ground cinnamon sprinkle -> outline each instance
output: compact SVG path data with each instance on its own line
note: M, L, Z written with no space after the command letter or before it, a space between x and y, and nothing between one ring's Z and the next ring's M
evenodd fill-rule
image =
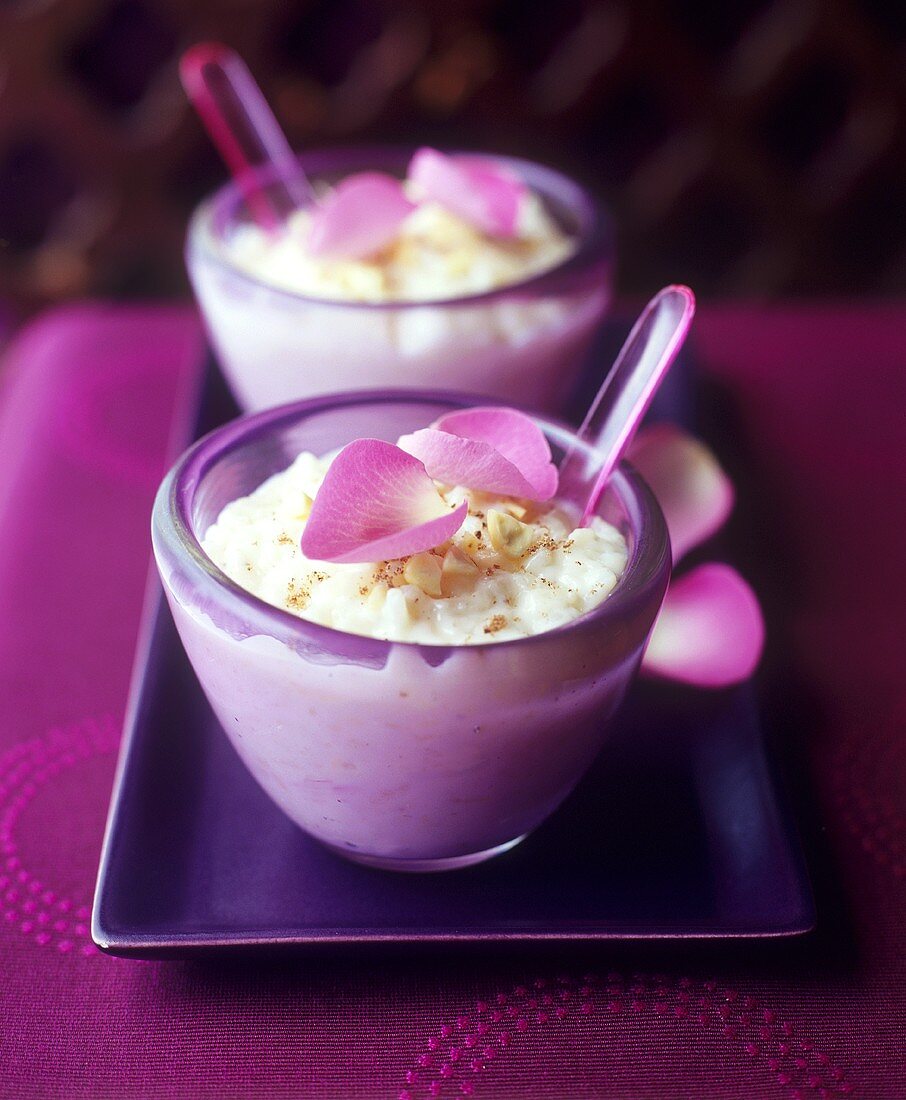
M528 553L530 554L542 549L550 551L556 550L559 544L553 537L547 534L543 534L542 536L535 540L529 548Z
M505 616L501 614L497 614L492 617L489 622L484 626L484 634L494 634L507 626L507 620Z
M389 587L393 587L399 584L405 568L402 560L396 560L382 562L374 568L373 581L375 585L383 583Z
M303 610L311 599L311 584L321 582L327 579L328 575L321 571L315 571L307 575L304 581L300 583L293 580L288 584L286 601L288 606L296 610Z
M310 598L310 589L304 585L300 585L295 582L290 582L287 589L286 603L290 607L296 610L303 610L307 605Z

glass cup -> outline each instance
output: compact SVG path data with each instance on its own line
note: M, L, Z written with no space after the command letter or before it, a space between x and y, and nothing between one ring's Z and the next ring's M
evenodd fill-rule
M642 479L625 463L616 473L597 511L627 537L630 560L611 596L591 612L559 628L522 639L484 645L430 645L387 641L355 635L300 619L251 595L220 572L198 543L227 502L249 493L305 449L321 455L363 435L392 440L474 400L443 393L391 391L326 396L238 419L211 433L187 451L163 481L153 512L153 548L175 622L196 674L231 743L261 786L294 822L339 854L364 864L397 870L441 870L477 863L514 846L556 809L582 776L605 740L609 724L639 663L667 586L670 569L669 541L661 509ZM557 422L538 419L558 460L576 436Z
M228 184L198 208L190 223L186 253L188 271L214 348L240 407L249 412L328 392L397 386L465 390L539 409L555 410L562 406L580 373L588 347L609 303L613 262L611 224L602 209L582 187L556 171L526 160L494 158L517 173L543 200L550 214L578 240L576 251L559 266L515 284L484 293L428 303L407 301L377 304L328 301L277 288L234 266L229 249L230 234L250 216L235 183ZM311 181L331 183L360 170L377 170L403 177L414 150L367 147L308 153L298 159Z

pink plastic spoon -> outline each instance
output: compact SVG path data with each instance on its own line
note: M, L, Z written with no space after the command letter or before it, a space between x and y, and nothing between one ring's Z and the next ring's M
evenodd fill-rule
M291 212L313 201L312 190L262 92L241 57L228 47L216 42L201 42L186 51L180 60L180 76L184 88L243 195L255 221L268 232L279 232ZM269 169L267 189L260 182L262 169Z
M577 434L580 439L594 447L592 456L577 446L566 453L560 468L561 492L582 505L581 527L587 524L610 477L632 440L658 388L686 338L695 311L695 297L686 286L668 286L660 291L648 304L638 319L593 402Z

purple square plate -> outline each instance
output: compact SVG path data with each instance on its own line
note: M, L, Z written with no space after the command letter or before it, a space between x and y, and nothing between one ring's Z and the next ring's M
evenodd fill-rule
M800 935L814 927L813 899L795 825L769 756L752 686L714 694L640 683L626 703L620 724L587 777L556 814L516 849L483 865L446 874L408 875L371 870L336 857L290 822L259 789L224 736L193 675L155 578L149 594L94 904L92 934L99 947L118 956L151 957L284 947L312 950L332 944L767 937ZM208 428L232 413L213 374L198 428ZM665 394L674 415L683 410L684 394L678 388Z

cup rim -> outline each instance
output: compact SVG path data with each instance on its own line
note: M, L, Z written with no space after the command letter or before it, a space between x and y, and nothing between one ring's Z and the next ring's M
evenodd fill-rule
M346 300L308 295L277 286L236 265L219 243L223 229L243 200L238 183L229 180L200 203L189 220L185 249L187 265L191 271L193 253L197 252L251 290L271 294L284 301L344 309L375 311L483 304L510 297L532 296L539 291L557 292L583 276L597 264L613 265L614 237L612 221L604 206L579 182L552 167L520 157L484 153L473 150L442 150L450 155L481 156L492 159L517 172L528 184L545 193L554 193L576 217L579 225L579 244L575 251L555 266L518 281L486 291L440 299L399 299L378 302ZM307 175L314 177L326 172L361 170L365 166L378 171L404 167L418 146L373 144L321 148L296 155ZM249 173L263 186L275 179L279 170L274 165L267 169L251 169Z
M231 612L237 620L251 627L244 636L267 635L298 649L316 648L341 657L385 661L397 646L420 653L430 665L441 663L452 652L464 650L503 650L545 643L569 633L580 637L598 628L602 620L620 620L656 595L658 587L663 600L671 569L670 541L665 519L654 494L638 472L627 461L619 464L606 493L616 492L627 515L634 536L625 569L611 593L593 609L553 629L518 638L483 644L432 643L382 639L350 632L299 617L260 598L236 583L208 557L193 529L190 505L209 468L232 450L310 415L358 404L447 404L456 409L488 402L486 396L442 390L415 390L399 389L361 390L319 396L236 417L208 433L185 451L163 479L153 506L152 533L156 556L160 548L179 560L189 583L206 590L210 603ZM533 419L548 433L578 445L591 455L595 448L578 440L574 429L561 421L532 412ZM161 570L165 589L171 587Z

